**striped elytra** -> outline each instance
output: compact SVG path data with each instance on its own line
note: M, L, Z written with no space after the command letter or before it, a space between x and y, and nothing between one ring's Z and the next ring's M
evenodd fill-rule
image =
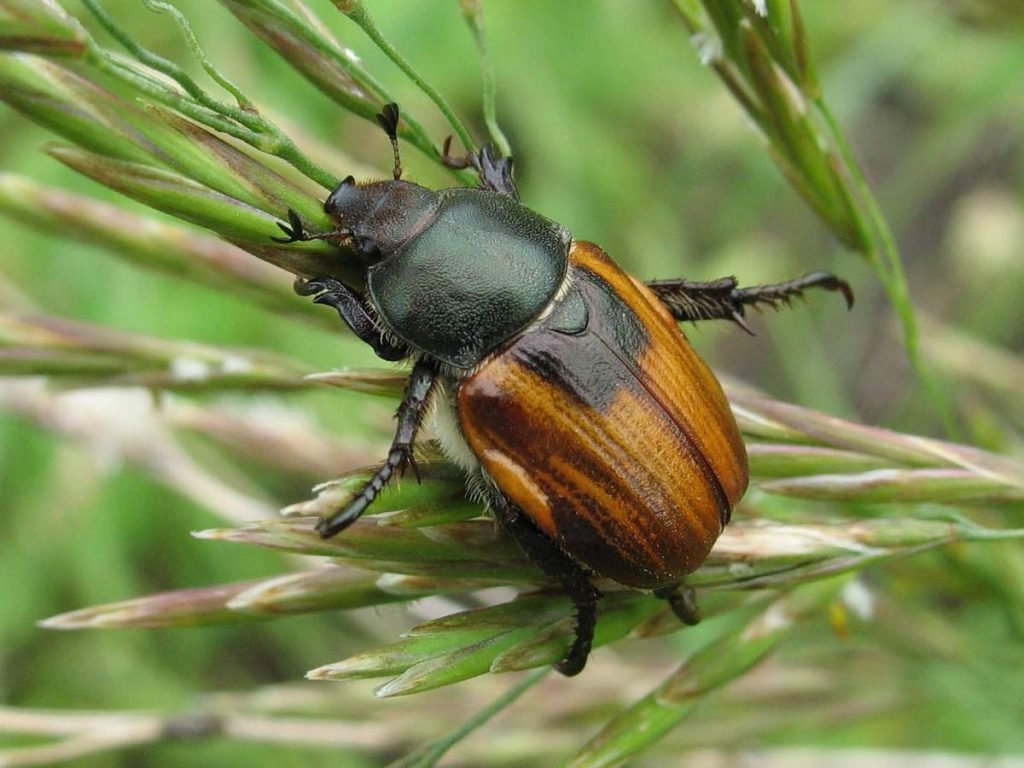
M702 563L748 484L747 456L737 427L719 383L687 341L673 319L650 290L624 273L596 245L575 241L570 250L569 287L544 320L486 359L458 388L456 407L463 436L498 489L567 555L595 573L630 587L655 588L674 584Z

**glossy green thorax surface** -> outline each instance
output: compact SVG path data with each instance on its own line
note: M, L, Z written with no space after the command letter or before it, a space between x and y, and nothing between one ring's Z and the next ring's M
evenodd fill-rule
M553 301L567 271L570 234L561 226L509 198L486 190L458 188L440 191L441 204L432 223L393 254L369 270L368 287L370 298L391 331L411 346L457 368L471 368L504 341L527 327Z

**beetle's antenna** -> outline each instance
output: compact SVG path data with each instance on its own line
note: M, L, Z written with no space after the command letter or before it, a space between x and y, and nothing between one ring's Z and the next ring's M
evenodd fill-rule
M397 104L393 103L389 103L384 106L381 112L376 115L377 121L387 134L392 146L394 159L393 172L393 176L394 180L400 180L402 173L400 154L397 133L399 118L399 110Z

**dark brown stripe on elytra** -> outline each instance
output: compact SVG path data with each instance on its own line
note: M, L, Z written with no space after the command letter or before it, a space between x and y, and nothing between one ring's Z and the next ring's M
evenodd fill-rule
M694 530L690 517L682 514L677 519L687 531L678 533L677 540L670 542L661 526L654 526L656 519L651 513L648 499L635 495L620 506L620 514L616 514L615 508L601 503L596 494L574 496L571 503L553 505L552 512L559 538L572 544L574 554L582 561L608 564L601 574L630 586L657 587L680 577L678 562L685 562L685 571L690 569L690 558L685 555L691 542L705 539L705 530ZM634 510L640 514L622 515L622 508ZM669 548L657 545L671 543ZM605 484L601 490L608 491Z
M552 471L547 493L559 503L552 503L552 513L560 539L574 542L574 549L581 543L601 544L595 550L605 550L606 554L600 559L608 561L608 552L626 563L633 563L632 572L639 567L646 571L638 549L645 549L648 563L661 563L663 571L667 569L666 552L653 550L644 543L659 541L660 527L649 509L650 500L637 494L637 484L625 466L612 467L588 451L577 451L568 462L576 479ZM586 535L573 534L581 525L597 531L596 539ZM627 510L634 510L641 514L622 514ZM580 489L587 489L589 493L579 493ZM582 560L589 559L577 551Z
M526 371L540 379L542 384L553 387L572 401L567 406L589 406L605 413L615 398L620 387L637 390L638 384L628 370L622 367L617 358L607 354L601 340L588 332L576 338L560 334L540 331L529 336L528 343L514 345L506 354Z

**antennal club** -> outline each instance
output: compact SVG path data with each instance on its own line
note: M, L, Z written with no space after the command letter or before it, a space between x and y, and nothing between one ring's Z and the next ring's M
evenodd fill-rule
M376 115L377 121L387 134L392 146L394 159L393 172L393 178L398 181L401 177L402 171L397 133L399 118L399 110L397 104L393 103L389 103L384 106L381 112Z

